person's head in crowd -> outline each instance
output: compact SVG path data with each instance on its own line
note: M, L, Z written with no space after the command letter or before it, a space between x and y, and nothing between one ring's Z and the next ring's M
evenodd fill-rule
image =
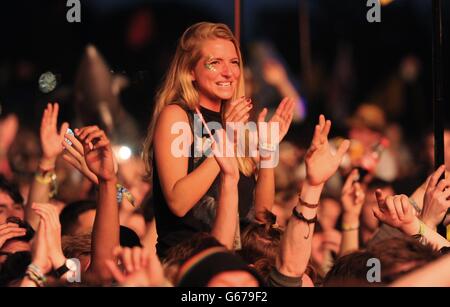
M89 231L88 233L84 233L76 234L71 234L63 235L61 244L62 246L63 253L66 258L77 258L80 262L83 273L88 269L91 261L91 249L92 235ZM124 226L120 226L120 246L133 248L134 247L143 247L136 233L132 230Z
M60 217L61 227L61 231L62 235L72 235L79 234L90 233L92 229L94 223L97 205L96 201L86 200L82 200L80 201L74 202L67 205L61 212Z
M430 246L420 243L417 239L406 237L400 238L396 237L377 242L364 250L360 250L344 256L337 259L334 265L324 279L323 286L380 286L389 284L398 278L438 258L441 254ZM379 282L373 282L369 281L367 276L377 277L376 273L370 275L368 272L379 260Z
M0 173L0 225L6 222L7 218L12 217L16 217L22 220L24 219L24 201L21 195L17 186L10 182L4 177Z
M364 204L362 208L361 215L361 234L363 242L361 243L365 243L369 241L375 233L378 228L379 228L380 224L379 220L374 216L373 212L373 208L377 206L377 201L375 193L376 190L379 189L387 196L391 196L395 194L392 184L386 181L376 178L374 178L369 184L367 188L366 196Z
M328 230L336 228L338 220L341 214L342 209L339 201L331 196L326 196L320 199L320 204L318 211L318 219L321 226L323 230Z
M378 143L383 135L383 130L386 125L386 117L384 111L378 106L372 103L362 103L357 109L353 115L348 121L349 129L349 138L358 142L365 148L369 148Z
M257 287L265 284L257 272L250 268L247 263L243 261L240 257L230 252L224 247L213 247L204 250L194 255L184 262L180 268L178 275L178 286L183 287Z
M62 240L61 242L63 253L66 258L75 258L79 259L81 267L81 271L84 272L88 269L91 259L91 233L83 233L85 234L73 235L66 235L62 236Z
M201 233L196 233L188 240L182 242L176 245L169 249L167 255L163 260L163 264L166 276L175 284L177 274L181 264L187 259L191 257L197 253L208 248L215 247L222 247L223 245L214 237L210 234L205 232L199 232Z
M242 249L238 252L243 259L248 263L266 280L271 270L275 265L276 257L279 251L279 248L283 231L276 226L278 225L271 222L263 224L255 223L251 223L241 232L241 239Z
M253 222L243 227L241 234L241 239L242 249L236 252L241 256L243 260L256 270L261 277L267 283L271 270L275 268L277 255L280 251L280 245L284 231L277 225L277 217L272 213L266 210L266 223L262 224ZM309 276L316 277L311 267L308 265L303 278L303 285L307 284L312 285L312 281Z
M22 195L28 195L28 189L35 172L38 167L39 161L41 154L39 139L34 131L22 129L18 132L8 152L8 160L12 171L14 175L14 180L19 186L20 191Z

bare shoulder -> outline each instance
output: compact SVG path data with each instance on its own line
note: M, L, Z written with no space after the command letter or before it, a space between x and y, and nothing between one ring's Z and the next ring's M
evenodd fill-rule
M185 110L180 106L175 104L171 104L164 107L159 116L158 120L159 124L172 124L172 123L181 121L188 122L188 116Z

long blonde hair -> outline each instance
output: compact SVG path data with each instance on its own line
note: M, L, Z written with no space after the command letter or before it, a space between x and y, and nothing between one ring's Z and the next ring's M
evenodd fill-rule
M220 23L199 22L188 28L183 34L178 43L176 52L164 81L157 94L152 119L149 125L146 138L144 143L143 156L146 166L147 175L150 179L152 172L153 141L155 126L159 115L165 106L174 103L180 103L185 105L188 109L193 110L199 106L199 94L192 81L191 72L202 56L202 43L207 40L214 39L225 39L231 41L234 45L239 58L239 64L241 73L238 81L237 88L231 100L235 100L245 95L243 62L238 42L227 25ZM248 177L255 171L255 163L251 158L245 157L237 157L240 171ZM222 107L222 123L225 108ZM227 104L228 101L223 101L222 106Z

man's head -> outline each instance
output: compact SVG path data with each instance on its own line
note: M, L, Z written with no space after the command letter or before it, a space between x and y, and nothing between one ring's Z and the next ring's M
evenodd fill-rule
M8 181L0 174L0 224L4 224L9 217L16 217L22 220L24 219L24 212L23 203L24 201L17 187L13 184Z

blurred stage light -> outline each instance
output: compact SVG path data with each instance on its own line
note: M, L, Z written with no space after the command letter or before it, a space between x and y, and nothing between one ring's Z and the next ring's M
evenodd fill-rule
M122 160L127 160L131 157L132 153L131 149L127 146L122 146L119 148L118 155L119 159Z

